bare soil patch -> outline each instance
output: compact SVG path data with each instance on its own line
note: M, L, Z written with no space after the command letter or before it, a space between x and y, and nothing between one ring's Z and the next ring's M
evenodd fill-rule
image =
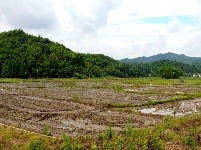
M97 83L87 82L65 83L56 83L58 82L46 83L35 82L31 83L24 82L20 83L0 83L0 122L17 126L36 132L43 133L44 126L48 127L48 135L60 136L66 133L71 136L78 136L90 133L91 134L101 132L110 124L112 125L113 129L120 132L127 124L129 118L133 126L138 128L151 126L158 122L160 122L163 116L159 115L146 114L138 112L123 111L109 108L106 104L110 103L131 104L140 104L152 100L158 100L176 97L180 93L188 91L189 92L194 92L199 91L199 87L188 86L190 87L167 85L159 86L147 85L139 86L128 84L123 84L119 85L125 92L121 92L107 87L111 87L113 83ZM130 89L130 93L125 91Z

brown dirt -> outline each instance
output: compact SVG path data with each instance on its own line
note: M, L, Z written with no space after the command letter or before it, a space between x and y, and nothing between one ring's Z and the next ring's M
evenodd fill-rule
M111 110L106 104L115 102L116 103L121 103L138 104L154 99L162 99L175 97L175 92L185 92L185 90L196 92L197 88L189 87L189 89L185 89L181 86L175 86L170 88L169 85L163 86L155 86L145 85L141 87L136 87L133 85L122 85L124 89L131 89L139 92L120 92L107 88L99 88L107 83L78 82L75 87L64 87L62 83L41 83L37 82L31 83L21 82L23 83L0 83L0 122L21 127L33 131L42 133L45 125L48 126L48 135L60 136L66 133L71 136L76 136L101 132L110 124L111 124L114 130L119 131L128 124L128 118L131 118L131 124L135 127L144 127L151 126L160 121L162 117L158 115L145 114L139 113L134 113L123 111ZM155 94L139 94L144 91L152 92L155 91L160 92L164 91L167 93Z
M187 146L185 146L180 143L176 143L168 142L170 143L166 143L165 150L190 150L192 149Z

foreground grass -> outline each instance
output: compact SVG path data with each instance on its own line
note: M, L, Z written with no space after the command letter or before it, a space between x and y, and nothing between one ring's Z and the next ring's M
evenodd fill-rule
M163 119L163 121L152 128L147 128L137 129L131 125L128 118L128 123L122 131L121 133L117 133L113 130L111 126L107 127L105 132L92 136L89 135L71 138L65 135L60 138L50 138L38 135L36 135L10 128L11 127L0 126L0 149L9 150L11 149L16 150L33 150L60 149L64 150L81 149L90 149L94 150L111 149L115 149L119 150L123 149L128 150L138 149L151 150L176 149L201 149L201 114L196 115L182 117L174 118L167 117Z

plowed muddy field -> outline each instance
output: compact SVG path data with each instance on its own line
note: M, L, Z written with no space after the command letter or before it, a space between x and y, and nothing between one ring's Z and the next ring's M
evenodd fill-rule
M107 82L84 82L78 81L76 82L31 82L9 83L0 83L0 122L6 124L19 127L36 132L42 133L45 127L48 127L48 135L56 136L60 136L66 133L71 136L78 136L88 134L95 134L106 129L107 126L111 125L113 129L120 132L128 123L128 117L133 127L137 128L146 127L151 127L156 123L161 121L164 116L164 114L152 113L162 109L162 110L167 112L170 110L175 115L175 109L182 111L177 113L184 112L185 105L189 107L193 104L191 113L196 113L200 112L201 100L199 99L192 101L187 105L183 102L173 102L155 106L146 106L135 108L131 107L127 108L114 108L109 105L113 103L124 104L142 104L152 100L162 100L174 98L184 93L193 93L200 92L200 86L172 85L144 85L126 84ZM172 116L168 113L166 115Z

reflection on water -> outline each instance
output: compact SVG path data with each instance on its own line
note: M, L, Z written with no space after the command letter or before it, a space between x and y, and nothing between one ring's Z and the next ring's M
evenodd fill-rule
M164 106L158 107L158 106L150 108L146 108L139 110L140 112L145 113L157 114L161 115L178 116L188 115L191 114L200 113L201 107L201 99L197 99L195 100L185 101L175 104L173 108L171 104L171 106L168 106L166 103L166 106Z
M141 110L139 110L143 113L154 113L152 112L156 111L156 108L146 108Z

